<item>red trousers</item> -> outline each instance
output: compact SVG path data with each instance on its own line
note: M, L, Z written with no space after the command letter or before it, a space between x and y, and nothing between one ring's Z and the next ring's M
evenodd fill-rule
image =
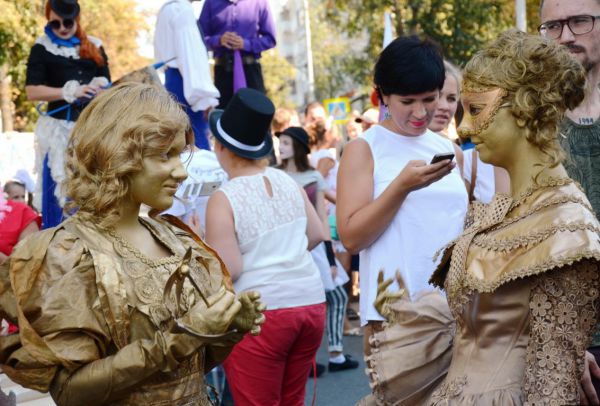
M322 304L265 311L266 320L258 337L248 335L239 343L235 347L224 363L227 378L236 406L304 406L305 388L311 366L321 342L324 330L326 309L326 304Z

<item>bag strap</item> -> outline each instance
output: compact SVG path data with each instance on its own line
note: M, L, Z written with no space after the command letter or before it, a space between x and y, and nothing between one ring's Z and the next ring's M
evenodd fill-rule
M477 152L475 148L473 148L472 153L471 168L471 172L469 194L469 202L475 201L474 196L474 192L476 183L477 175Z

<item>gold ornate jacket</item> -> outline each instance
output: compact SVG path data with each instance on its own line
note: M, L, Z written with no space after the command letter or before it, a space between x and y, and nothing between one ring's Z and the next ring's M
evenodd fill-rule
M498 195L484 211L475 212L473 224L456 240L445 249L442 261L432 278L432 283L445 288L449 305L456 322L452 359L445 381L436 389L430 400L430 404L579 404L579 384L583 371L585 350L591 341L598 317L600 280L600 226L586 197L571 179L552 179L527 191L517 202L506 196Z
M204 373L226 357L233 345L232 341L215 342L172 332L174 321L163 300L163 291L167 280L180 263L188 248L193 248L190 269L201 282L205 298L217 291L222 285L231 286L227 271L215 252L183 230L159 219L141 219L147 229L172 252L172 256L156 260L148 258L115 234L83 221L76 215L55 228L40 232L18 245L10 259L10 265L0 268L0 309L3 317L18 323L20 334L0 338L0 361L3 370L14 381L24 386L41 391L50 391L58 405L205 405L209 403L203 379ZM182 295L184 308L188 309L201 298L186 279Z

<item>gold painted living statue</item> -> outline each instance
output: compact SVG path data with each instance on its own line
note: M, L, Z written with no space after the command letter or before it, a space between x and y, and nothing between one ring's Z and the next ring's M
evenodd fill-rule
M245 333L258 334L264 318L258 292L247 292L237 297L232 291L230 278L219 256L182 224L172 224L159 216L139 217L142 203L159 212L171 206L177 186L188 176L179 157L183 150L193 145L193 134L186 114L163 89L143 84L126 83L101 93L84 111L74 128L67 153L67 193L70 199L70 210L78 208L75 214L55 228L45 230L20 243L15 249L7 266L0 269L0 315L19 326L19 334L0 338L0 361L2 369L12 380L26 387L50 393L58 405L210 405L203 377L214 365L223 360Z
M405 296L398 298L384 289L389 282L381 282L377 305L388 321L386 328L372 339L373 355L367 359L373 390L371 403L390 405L498 405L579 404L579 384L584 370L585 350L590 342L598 319L600 282L600 225L580 187L569 178L561 163L563 155L557 141L559 124L566 110L575 108L584 96L585 71L565 48L539 37L511 30L504 33L486 49L477 53L465 68L462 98L466 117L458 130L472 139L483 161L507 169L511 179L511 195L496 195L488 206L474 206L465 232L444 249L441 261L430 281L445 290L454 323L444 313L440 296L415 299L439 305L417 306Z

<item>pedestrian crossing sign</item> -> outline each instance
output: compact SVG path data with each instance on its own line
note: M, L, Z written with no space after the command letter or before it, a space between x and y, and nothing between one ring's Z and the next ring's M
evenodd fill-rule
M338 124L347 122L350 112L350 102L349 98L345 97L340 97L336 98L326 99L322 102L327 112L330 117L333 117L335 123L339 123Z

